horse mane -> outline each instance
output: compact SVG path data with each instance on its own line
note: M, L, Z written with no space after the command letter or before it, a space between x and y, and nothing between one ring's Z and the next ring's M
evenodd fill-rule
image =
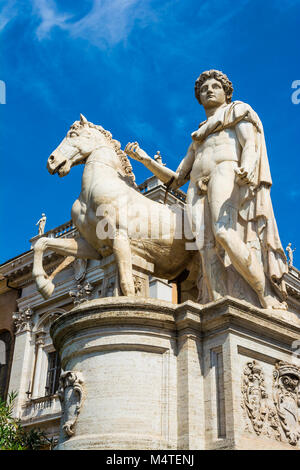
M132 166L125 152L121 149L121 145L119 141L113 139L112 135L110 131L106 130L100 125L96 125L88 121L87 120L88 127L96 129L104 135L107 140L109 144L111 144L116 153L120 160L124 178L127 183L137 189L137 185L135 182L135 176L133 171ZM83 125L78 121L77 121L81 127Z

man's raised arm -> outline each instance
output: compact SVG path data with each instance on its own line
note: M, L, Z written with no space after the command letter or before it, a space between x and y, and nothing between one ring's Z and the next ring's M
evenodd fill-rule
M176 189L183 185L187 180L193 164L194 158L194 153L191 145L186 155L179 166L176 172L161 165L151 158L145 151L140 148L138 142L128 143L124 150L130 157L142 163L159 179L165 184L169 186L174 189Z

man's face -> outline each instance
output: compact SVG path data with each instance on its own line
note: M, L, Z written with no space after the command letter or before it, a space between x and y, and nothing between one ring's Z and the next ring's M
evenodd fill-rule
M205 81L202 85L200 89L200 96L201 102L205 108L211 108L220 106L226 103L226 95L221 82L213 78L212 78Z

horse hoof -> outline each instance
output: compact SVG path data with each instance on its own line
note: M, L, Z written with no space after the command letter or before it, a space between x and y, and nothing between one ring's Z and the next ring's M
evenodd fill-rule
M52 294L54 290L55 286L52 281L51 281L43 276L38 276L36 279L36 283L38 291L40 292L44 299L48 299Z

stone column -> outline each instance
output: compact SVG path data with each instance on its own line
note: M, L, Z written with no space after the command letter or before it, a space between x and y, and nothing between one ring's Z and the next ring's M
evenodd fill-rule
M199 306L190 302L186 302L176 308L176 322L178 334L177 366L178 404L178 449L203 449L205 445L205 429L203 399L202 349L202 342L199 330L200 326Z
M33 353L34 347L32 343L32 322L31 320L33 312L29 307L24 310L13 314L16 330L16 334L13 359L9 387L9 393L16 390L18 393L15 404L14 411L15 416L19 416L21 410L21 406L27 397L26 396L31 379Z
M36 398L40 396L41 396L41 389L40 380L43 362L43 357L44 353L43 349L45 332L42 332L38 334L38 335L35 342L36 350L36 361L34 371L33 387L32 394L32 398ZM45 390L43 390L43 395L45 394Z

